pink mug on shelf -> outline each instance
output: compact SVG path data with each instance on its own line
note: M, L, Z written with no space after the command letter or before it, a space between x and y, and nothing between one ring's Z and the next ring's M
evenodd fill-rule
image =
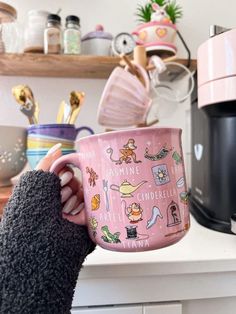
M87 226L92 240L104 249L129 252L153 250L168 246L177 242L186 234L190 226L187 190L181 140L181 130L173 128L149 127L104 133L90 136L78 140L80 152L67 155L60 158L53 164L51 171L58 173L67 164L71 164L79 168L82 173L85 203L85 209L79 213L80 217L80 223Z
M149 78L146 72L140 65L133 63L142 79L143 83L134 75L129 72L127 67L124 68L118 67L114 69L107 82L101 97L98 108L98 123L104 126L115 127L127 127L145 123L152 101L149 96L150 84Z

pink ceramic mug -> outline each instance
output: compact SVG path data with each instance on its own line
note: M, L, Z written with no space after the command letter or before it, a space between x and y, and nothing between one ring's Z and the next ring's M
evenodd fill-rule
M82 173L85 202L85 210L80 213L81 223L87 225L91 239L105 249L117 251L143 251L156 249L176 243L185 235L190 226L187 193L181 139L181 130L172 128L160 128L154 127L112 132L85 137L79 140L80 152L64 156L57 160L52 167L51 171L57 173L67 164L72 164L80 169Z
M140 24L136 30L131 34L137 36L136 43L138 45L143 45L146 49L147 52L158 52L159 55L166 54L172 55L176 55L177 49L175 44L176 32L176 25L169 22L151 21L152 22L144 23Z
M102 94L98 108L98 123L107 127L127 127L145 123L152 101L149 96L150 84L149 78L146 71L141 66L134 63L134 65L142 78L145 84L143 85L136 76L132 74L128 71L128 66L124 69L120 67L115 68L109 78Z

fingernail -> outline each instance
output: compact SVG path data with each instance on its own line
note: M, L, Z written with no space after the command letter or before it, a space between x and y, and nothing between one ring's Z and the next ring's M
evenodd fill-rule
M61 182L61 186L63 187L65 185L72 179L73 175L71 172L68 171L66 172L60 176Z
M70 214L74 216L75 215L79 213L84 207L84 203L81 203L77 208L73 210Z
M75 195L71 197L66 203L63 208L62 212L67 214L71 212L74 207L77 201L77 195L76 197Z
M60 143L59 143L55 145L48 150L50 151L48 151L46 156L51 155L49 154L54 154L57 150L61 148L62 144Z
M72 194L72 189L68 186L67 186L63 188L61 192L61 202L64 203Z
M35 170L44 170L44 171L48 168L50 168L51 162L51 156L45 156L42 160L41 159L37 165L36 164Z

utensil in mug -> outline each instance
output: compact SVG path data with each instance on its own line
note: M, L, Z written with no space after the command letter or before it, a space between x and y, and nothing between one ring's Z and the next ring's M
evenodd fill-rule
M82 105L84 100L85 94L82 92L80 92L72 91L70 95L70 101L71 111L68 117L66 122L70 124L74 124L76 120Z
M68 120L71 110L71 106L69 104L65 103L64 112L64 116L63 123L66 123L67 119ZM69 123L72 124L74 123Z
M21 105L20 111L25 115L26 115L28 119L30 124L38 124L39 106L36 102L33 95L32 90L26 85L19 85L14 87L13 86L12 91L13 95L18 103Z
M176 243L185 235L190 225L188 204L186 196L183 203L183 193L187 191L181 141L181 129L149 127L122 131L118 131L89 136L79 140L79 152L61 157L53 165L50 170L58 174L66 164L71 164L79 168L82 173L85 203L85 209L78 213L81 225L87 225L91 239L100 246L108 250L121 251L143 251L157 249ZM182 182L179 186L180 178Z
M62 101L60 104L59 109L57 114L57 118L56 120L57 124L65 123L64 122L64 117L65 105L65 101Z

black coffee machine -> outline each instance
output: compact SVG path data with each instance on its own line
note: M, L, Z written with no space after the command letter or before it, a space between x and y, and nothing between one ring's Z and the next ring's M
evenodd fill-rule
M190 207L193 215L199 223L209 228L223 232L230 233L236 233L236 125L236 29L226 30L219 27L213 27L212 37L199 48L198 53L198 60L197 85L196 92L192 94L191 109L192 142L191 146L192 150L191 171L192 178L191 183Z

